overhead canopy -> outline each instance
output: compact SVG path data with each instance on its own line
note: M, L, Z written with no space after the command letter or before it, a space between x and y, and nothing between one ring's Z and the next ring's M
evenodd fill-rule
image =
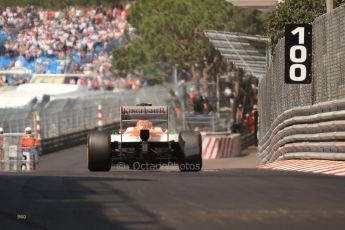
M240 68L254 76L260 79L266 74L266 66L267 56L268 38L260 36L256 36L244 34L236 33L222 32L210 30L203 31L205 34L216 49L226 58Z

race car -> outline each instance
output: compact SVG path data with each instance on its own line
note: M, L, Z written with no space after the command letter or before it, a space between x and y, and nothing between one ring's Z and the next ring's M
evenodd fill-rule
M174 164L178 164L180 171L200 171L202 168L202 157L201 136L199 132L189 131L183 131L179 133L169 130L169 110L167 106L154 106L145 103L134 106L124 106L120 107L120 129L112 132L105 132L95 131L89 134L87 140L87 157L88 169L91 171L109 171L112 165L121 163L128 164L130 169L159 169L161 165L165 164L169 165ZM129 124L129 127L124 128L124 124ZM166 129L160 126L166 124Z

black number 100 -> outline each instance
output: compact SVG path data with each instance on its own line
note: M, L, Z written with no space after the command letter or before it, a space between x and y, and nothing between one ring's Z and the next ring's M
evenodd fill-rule
M285 82L291 84L306 84L311 83L311 50L312 46L311 37L311 26L307 24L305 25L287 25L285 33L285 52L286 56L285 61Z

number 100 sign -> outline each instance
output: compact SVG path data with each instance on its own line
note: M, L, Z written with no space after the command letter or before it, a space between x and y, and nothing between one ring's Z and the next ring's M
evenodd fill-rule
M285 28L285 83L290 84L310 84L312 80L312 26L309 24L288 24Z

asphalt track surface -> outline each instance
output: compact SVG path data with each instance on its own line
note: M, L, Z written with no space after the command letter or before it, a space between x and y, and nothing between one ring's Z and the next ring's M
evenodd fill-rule
M91 173L86 170L85 147L81 146L41 157L40 170L32 173L0 173L0 229L192 229L345 229L345 177L253 169L219 169L207 170L197 173L180 173L173 167L159 171L130 171L125 168L116 168L108 173Z

